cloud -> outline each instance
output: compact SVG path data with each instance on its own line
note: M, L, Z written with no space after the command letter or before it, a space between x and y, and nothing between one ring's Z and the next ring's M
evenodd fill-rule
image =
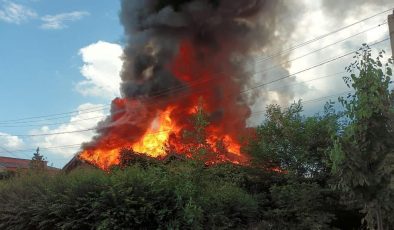
M37 13L33 10L25 6L8 1L3 1L3 3L0 9L0 21L3 21L8 23L19 24L26 22L31 19L33 19L37 17Z
M298 59L290 62L286 68L291 74L301 71L328 60L358 49L362 43L366 43L370 44L384 39L387 35L387 23L380 26L387 18L388 13L380 15L316 41L311 43L305 42L363 19L389 8L387 5L374 3L376 2L363 0L359 3L366 2L371 4L358 5L356 4L354 9L346 10L341 17L332 17L337 12L331 12L328 8L322 6L332 2L324 0L316 1L304 0L304 13L300 16L293 34L289 38L287 43L283 44L285 50L303 43L307 44L293 50L289 56L289 60ZM298 74L297 77L292 77L265 87L266 91L261 88L261 93L266 93L268 100L260 100L257 105L253 108L253 112L260 111L264 111L267 104L276 103L284 107L293 102L302 99L304 107L305 114L312 115L318 112L322 112L325 102L331 100L337 102L337 99L342 93L350 90L343 81L342 77L348 75L345 71L345 67L353 61L352 54L336 61L320 66ZM377 49L384 49L388 51L385 58L389 57L391 53L389 41L372 47L375 54ZM254 125L258 124L265 119L263 112L260 117L258 113L248 121L250 125ZM291 89L290 91L294 93L293 97L285 98L280 99L280 91L276 91L277 87L283 90ZM273 72L269 72L271 77L285 76L283 73ZM353 37L351 36L369 29L369 31ZM330 46L320 51L311 53L326 46ZM377 2L389 2L386 0L377 0ZM345 42L337 42L345 39ZM338 110L342 108L338 104ZM295 81L289 82L290 78ZM341 10L345 8L338 7ZM304 56L309 53L312 54Z
M79 112L74 116L70 117L68 123L61 125L56 128L51 128L47 126L44 126L37 130L32 130L30 134L58 133L74 131L79 130L84 130L94 128L98 122L104 119L105 113L105 108L103 105L86 103L79 106L77 110ZM31 139L35 144L35 146L39 146L42 148L51 148L45 151L49 151L53 154L60 155L63 157L70 157L74 155L78 150L81 143L89 141L96 133L92 130L93 131L79 132L75 132L66 134L43 136L38 136ZM69 146L72 145L76 146L72 148L59 148L59 146Z
M85 11L74 11L74 12L55 14L57 15L45 15L40 19L44 22L41 26L42 29L53 30L57 30L65 28L67 28L66 22L69 21L69 22L81 20L84 17L89 15L89 13Z
M25 145L24 141L18 137L17 136L13 136L9 134L0 132L0 146L10 151L16 150L19 149Z
M122 63L121 57L123 53L121 45L101 41L98 42L83 48L79 52L82 57L84 64L81 69L81 73L86 79L86 80L79 82L76 87L77 91L86 96L97 96L107 98L111 98L119 96L120 74Z
M360 48L362 43L373 43L384 39L387 35L387 25L377 26L387 19L387 14L383 14L379 16L350 27L325 38L309 44L293 51L289 59L295 58L327 46L327 48L292 62L289 71L292 73L302 70L322 62L342 55ZM296 29L291 41L295 44L315 38L332 31L373 15L387 8L383 5L373 9L365 10L350 11L342 17L334 18L326 8L320 6L326 2L322 0L319 5L317 0L313 5L308 0L304 0L307 12L299 21L299 25ZM349 90L344 83L342 77L348 74L343 73L335 75L332 74L343 72L348 65L352 62L352 55L299 74L297 81L310 81L306 83L310 89L302 95L296 95L295 99L302 98L305 100L310 100L321 97L334 95ZM384 48L386 51L390 50L388 42L372 47L373 50ZM313 106L321 110L325 102L324 100L319 103L307 103L307 107ZM336 42L346 39L347 41L328 46ZM352 36L366 30L370 30L354 37ZM322 78L318 80L311 81L311 79ZM331 99L336 100L337 96Z

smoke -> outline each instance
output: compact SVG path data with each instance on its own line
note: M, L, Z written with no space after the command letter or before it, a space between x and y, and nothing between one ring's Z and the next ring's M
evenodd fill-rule
M389 0L349 0L345 1L341 0L322 0L322 5L325 11L328 15L335 16L339 16L339 18L332 18L335 19L343 19L351 13L359 13L363 11L374 12L371 8L380 8L389 9L390 7L394 7L393 1Z
M180 81L166 68L173 60L179 49L181 41L187 39L192 42L195 48L208 50L213 56L201 56L201 62L217 63L215 71L232 76L243 86L247 86L253 68L248 73L244 68L245 64L253 65L251 54L263 51L269 53L270 49L278 49L285 43L284 39L288 39L293 30L295 21L294 13L297 8L294 4L290 6L283 1L244 0L208 1L201 0L189 1L158 1L152 0L142 1L122 0L121 22L124 26L127 43L124 52L124 64L121 76L122 80L121 88L122 96L127 98L148 97L164 91L171 92L171 89L184 87ZM223 60L209 60L218 57L214 54L225 54L220 56ZM167 93L165 97L174 96Z
M157 116L158 112L173 108L171 115L177 126L183 128L187 126L187 113L197 105L202 97L210 114L210 121L213 125L212 132L217 136L225 136L234 139L245 130L247 120L251 114L251 107L266 99L268 94L257 91L243 92L256 84L289 74L284 66L277 71L284 74L277 76L273 73L256 74L256 69L264 68L269 64L283 63L288 56L279 56L266 63L255 63L256 55L267 55L278 52L284 48L295 27L300 10L299 5L293 2L290 6L286 0L126 0L122 0L120 16L124 29L126 43L123 56L123 68L121 72L121 99L114 99L110 116L98 126L99 135L90 143L85 145L85 149L100 147L109 149L133 143L145 133ZM281 89L278 100L284 100L292 97L293 91Z

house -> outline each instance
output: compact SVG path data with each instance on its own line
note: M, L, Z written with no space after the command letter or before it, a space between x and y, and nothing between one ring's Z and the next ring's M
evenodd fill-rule
M62 170L67 173L68 173L76 169L83 168L97 168L97 167L90 163L86 161L85 161L78 157L78 155L75 155L63 168Z
M27 159L21 159L17 158L5 157L0 156L0 172L7 171L27 170L28 169L30 168L30 164L31 160ZM50 166L46 166L48 170L55 171L60 170L58 169ZM47 164L46 160L45 162L45 166Z
M13 158L7 157L0 157L0 171L15 171L19 169L28 169L30 165L30 160L24 159Z

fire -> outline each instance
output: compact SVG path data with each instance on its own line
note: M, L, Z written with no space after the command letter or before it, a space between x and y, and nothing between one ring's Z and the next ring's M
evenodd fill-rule
M153 100L146 100L142 98L118 98L113 101L111 115L102 127L98 127L99 136L85 146L79 157L105 170L114 165L118 165L120 161L120 153L122 149L131 149L136 152L157 158L162 158L171 153L182 154L192 159L198 149L204 148L207 153L203 158L207 165L223 162L231 162L237 164L247 164L248 156L241 152L240 138L247 133L246 120L250 113L249 107L239 103L239 93L241 89L238 83L228 74L221 73L217 66L232 66L221 58L230 55L226 53L219 53L212 57L208 50L193 46L192 42L186 40L180 44L178 53L168 65L167 69L183 84L176 93L176 97L158 97ZM197 140L195 128L191 118L196 115L201 99L207 116L207 124L204 128L203 140ZM204 61L204 56L217 60L223 60L221 64Z
M174 124L171 119L170 114L172 109L168 109L161 113L152 123L150 128L146 132L142 138L136 143L132 145L132 149L136 152L145 153L150 156L155 157L163 156L166 154L164 147L168 140L170 134L179 131Z
M122 149L130 148L137 152L145 154L152 157L161 157L166 155L164 147L168 140L170 134L175 132L178 130L170 117L172 107L159 113L151 123L149 128L145 132L142 137L133 143L125 142L121 140L112 140L112 143L108 141L104 144L102 144L103 148L85 149L80 155L81 158L90 162L98 166L103 169L108 169L110 166L119 164L119 156ZM125 106L125 102L118 99L116 102L121 106ZM121 117L117 117L116 119L121 119ZM116 147L109 147L112 145Z

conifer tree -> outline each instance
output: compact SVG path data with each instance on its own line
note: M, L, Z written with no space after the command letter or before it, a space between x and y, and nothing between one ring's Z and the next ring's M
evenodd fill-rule
M36 151L33 155L32 159L30 163L30 168L37 171L41 171L45 170L46 166L46 162L44 156L40 154L40 150L38 146L36 150Z

